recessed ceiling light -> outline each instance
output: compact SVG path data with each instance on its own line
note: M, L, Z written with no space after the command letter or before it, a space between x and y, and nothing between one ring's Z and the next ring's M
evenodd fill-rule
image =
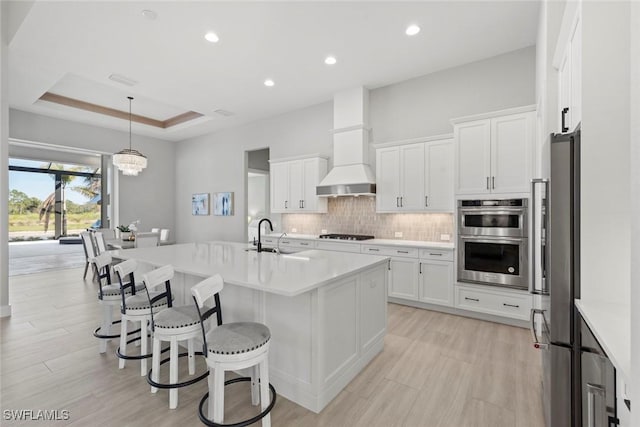
M324 62L328 65L333 65L337 63L337 59L336 58L332 56L329 56L325 58Z
M420 31L420 27L416 25L411 25L409 26L408 26L405 32L407 36L413 36L419 33Z
M264 81L264 85L268 87L272 87L276 84L275 83L272 79L267 79Z
M146 18L150 20L154 20L157 18L157 14L155 11L151 10L142 10L141 14Z
M219 41L219 37L215 33L211 32L209 32L205 35L205 39L210 42L215 43Z
M139 83L139 82L131 78L118 74L111 74L108 78L113 81L129 86L133 86Z

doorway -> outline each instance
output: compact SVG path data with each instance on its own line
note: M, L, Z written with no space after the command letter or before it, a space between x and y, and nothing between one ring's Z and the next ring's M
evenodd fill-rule
M246 235L246 241L253 242L257 237L257 224L261 218L271 217L270 206L270 201L269 148L265 148L260 150L246 151L246 186L245 188L247 197L246 202L246 216L247 220Z

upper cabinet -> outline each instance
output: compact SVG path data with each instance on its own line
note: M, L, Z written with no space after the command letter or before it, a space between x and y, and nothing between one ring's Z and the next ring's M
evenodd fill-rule
M535 117L534 107L526 107L517 109L454 120L455 170L455 192L459 195L466 195L526 193L530 191L530 181L532 177L533 161L533 149Z
M327 199L316 196L316 187L327 173L327 159L318 157L312 157L303 159L285 160L276 160L270 161L271 199L271 213L292 213L296 212L317 213L327 213Z
M578 4L575 10L569 9L564 13L568 14L563 19L563 25L554 57L554 64L558 70L559 98L559 116L557 132L562 133L572 132L581 121L582 110L581 106L582 80L582 37L581 12Z
M376 212L422 212L426 211L453 212L453 152L452 139L444 139L429 140L422 142L385 144L376 150Z

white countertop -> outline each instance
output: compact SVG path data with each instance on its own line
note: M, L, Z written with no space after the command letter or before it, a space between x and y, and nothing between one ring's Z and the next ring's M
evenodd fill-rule
M613 364L622 374L626 382L629 384L631 380L631 355L630 306L623 304L605 303L600 301L578 300L575 301L576 306L587 324Z
M176 244L176 245L109 251L115 259L135 259L156 266L171 264L176 271L204 278L220 273L226 283L286 296L295 296L310 291L349 274L356 273L379 264L387 263L387 257L355 253L345 257L345 254L331 251L309 250L287 255L265 252L247 251L251 244L215 241L217 242Z
M327 239L321 239L316 235L312 235L288 233L283 239L292 239L311 240L344 243L370 244L375 245L410 247L429 249L441 249L452 250L456 247L453 243L447 242L439 242L421 241L405 240L385 239L353 240ZM268 237L276 238L280 237L281 233L267 234Z

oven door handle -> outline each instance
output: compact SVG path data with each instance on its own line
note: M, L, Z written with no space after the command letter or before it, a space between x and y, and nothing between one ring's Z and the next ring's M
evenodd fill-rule
M460 235L458 239L473 241L481 243L516 243L520 244L524 242L527 238L509 237L485 236L474 236Z
M477 215L492 214L510 214L508 215L517 214L523 214L526 212L526 208L520 207L476 207L472 208L458 208L459 213L464 214L473 214Z

